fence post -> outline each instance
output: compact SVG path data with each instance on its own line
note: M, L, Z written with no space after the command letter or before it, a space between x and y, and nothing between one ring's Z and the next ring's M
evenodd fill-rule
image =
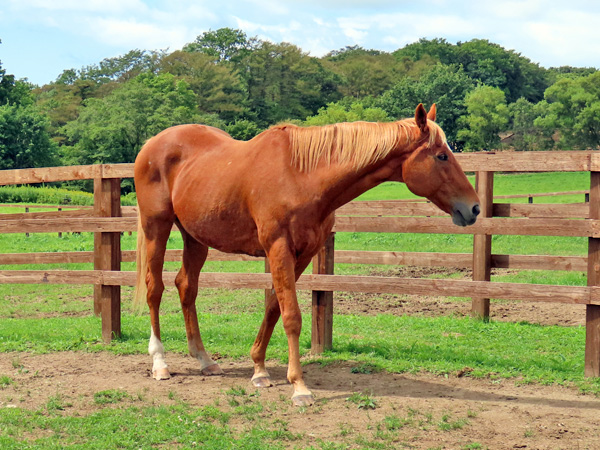
M58 237L61 238L62 238L62 232L58 232ZM58 210L58 212L61 212L62 210L63 209L59 207Z
M473 281L490 281L491 267L491 235L475 234L473 240ZM484 171L478 171L476 174L476 188L480 201L480 217L485 218L492 217L493 199L493 184L494 172ZM489 319L490 309L490 298L473 298L472 300L472 305L471 312L472 316L481 318L485 320Z
M120 337L121 331L121 323L120 286L94 285L94 311L96 315L101 315L102 321L102 336L105 343L109 343L115 337ZM121 217L120 192L120 179L114 178L107 179L102 177L94 179L94 212L96 217ZM95 232L94 237L94 270L120 270L121 263L120 232ZM99 171L102 175L102 165Z
M586 334L585 357L585 368L584 372L586 377L600 377L600 305L586 305ZM588 237L588 259L587 282L587 286L596 286L600 285L600 238ZM589 219L600 219L600 172L590 172L590 179L589 206Z
M332 348L333 312L333 291L312 291L312 328L311 351L314 354L319 354ZM313 258L313 274L334 274L334 249L335 233L332 232L327 238L323 247Z

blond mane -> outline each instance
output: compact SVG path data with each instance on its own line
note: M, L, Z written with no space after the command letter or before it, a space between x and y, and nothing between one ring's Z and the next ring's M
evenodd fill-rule
M326 164L330 165L332 161L349 165L357 170L384 158L393 150L401 145L409 145L418 136L417 127L413 118L400 121L385 123L362 122L340 123L323 126L301 127L290 125L280 125L274 128L284 129L288 132L290 139L290 147L292 154L292 165L301 171L308 172L314 170L321 161L325 160ZM439 126L433 122L429 120L429 145L433 145L439 136L445 141L445 135Z

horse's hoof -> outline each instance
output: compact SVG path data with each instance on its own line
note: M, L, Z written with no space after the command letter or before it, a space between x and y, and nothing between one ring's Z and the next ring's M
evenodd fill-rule
M260 388L265 388L273 386L270 377L260 376L262 377L256 377L251 380L254 386Z
M224 373L223 371L218 364L212 364L208 366L201 370L202 375L207 376L212 376L223 375Z
M154 371L153 372L153 378L158 381L162 380L166 380L171 378L171 376L167 368L162 368Z
M302 407L305 406L309 406L313 405L315 401L313 396L311 395L298 395L292 397L292 401L294 406Z

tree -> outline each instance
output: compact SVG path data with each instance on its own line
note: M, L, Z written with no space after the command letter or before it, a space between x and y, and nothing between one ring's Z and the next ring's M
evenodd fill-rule
M92 80L100 84L106 83L113 81L124 82L134 78L141 73L146 72L154 72L164 52L160 51L153 51L134 49L123 55L112 58L105 58L99 63L82 68L79 72L78 78L86 80ZM64 80L65 72L58 78Z
M56 145L52 142L48 133L48 119L33 106L34 99L31 91L33 86L25 81L15 79L14 75L7 74L0 64L0 169L10 169L34 167L40 167L54 164L56 155Z
M515 102L508 105L510 117L512 125L511 130L513 134L512 145L515 150L522 151L547 150L552 147L553 143L551 136L544 132L540 127L535 125L535 120L540 114L540 108L539 104L533 104L524 98L520 98Z
M400 61L407 58L413 61L419 61L428 58L432 58L438 62L448 65L456 62L456 47L442 38L427 39L421 38L416 42L407 45L401 49L396 50L393 54L399 62Z
M522 96L533 103L542 99L544 90L548 87L546 70L517 53L511 50L507 50L500 46L483 39L474 39L464 43L458 43L455 54L456 58L454 62L462 65L466 73L472 78L484 84L502 89L508 102L513 102Z
M535 120L535 124L543 129L548 133L558 132L560 137L557 146L562 149L584 149L588 148L597 149L600 145L600 72L595 72L586 76L560 78L557 82L548 88L544 94L545 102L541 102L542 115Z
M342 122L366 121L375 122L387 122L391 120L383 109L376 107L366 107L361 101L356 101L346 106L342 102L332 103L320 109L316 115L308 117L304 122L304 125L311 126L318 126Z
M49 131L55 142L60 144L64 142L66 138L63 131L63 127L69 122L74 120L78 117L83 104L87 99L95 97L99 93L97 89L96 83L90 80L82 80L77 78L69 83L55 83L46 85L35 90L36 102L37 109L49 118Z
M408 78L401 79L393 88L383 94L375 104L380 107L391 117L399 119L414 116L415 107L420 103L428 105L437 104L437 121L444 130L449 142L456 146L457 142L458 120L466 111L464 100L466 94L475 87L475 82L458 66L450 66L438 64L425 73L419 80Z
M468 76L484 84L501 88L505 93L508 102L513 102L522 96L533 103L542 99L544 90L549 86L549 78L546 70L518 53L483 39L475 39L454 45L443 39L436 38L431 40L421 39L398 50L393 53L397 60L406 64L424 61L428 58L446 65L461 65Z
M68 123L65 129L71 145L63 149L66 162L78 164L133 162L143 143L149 138L166 128L176 124L200 122L214 125L225 126L215 115L200 115L197 106L197 97L184 80L178 80L171 74L154 75L147 72L124 84L103 99L92 98L87 100L81 113L77 119Z
M334 56L330 56L323 59L324 63L328 68L341 76L343 81L339 88L340 92L344 95L353 97L359 99L369 96L377 96L381 94L391 87L393 83L395 59L391 54L373 51L368 51L356 46L354 47L348 47L344 50L332 53Z
M221 28L215 31L210 30L198 36L194 42L188 44L183 47L183 52L200 52L205 54L220 62L229 62L238 64L250 53L257 48L259 41L255 38L249 38L241 29Z
M262 131L255 122L250 121L245 119L241 119L229 124L225 127L225 131L231 135L235 139L242 140L246 141L251 139Z
M47 131L48 121L43 115L38 112L34 106L24 106L13 104L0 105L0 170L11 169L37 167L51 166L56 164L56 144L51 140Z
M497 148L500 143L499 132L505 129L509 119L509 111L507 106L504 92L500 88L483 85L482 84L466 95L465 102L468 114L458 122L466 127L458 131L458 139L465 140L465 150L487 150Z
M229 122L233 121L244 112L246 100L244 85L231 66L217 64L214 57L200 52L193 52L176 51L164 57L159 64L160 72L174 74L177 78L185 80L197 96L199 109L205 112L218 114L221 118Z
M302 119L317 112L319 108L332 101L339 99L339 93L335 90L336 78L335 74L325 69L318 59L310 57L295 45L285 43L275 44L268 42L262 42L259 48L253 51L244 61L248 71L248 98L249 108L254 115L259 126L266 126L286 119Z

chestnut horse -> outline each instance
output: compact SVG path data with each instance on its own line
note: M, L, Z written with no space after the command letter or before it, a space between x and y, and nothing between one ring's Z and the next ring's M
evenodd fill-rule
M169 378L159 326L159 307L164 288L162 273L166 244L174 223L180 228L184 244L182 267L176 277L186 328L189 353L199 360L203 375L217 375L223 372L206 352L201 339L195 305L198 288L198 277L210 247L226 252L268 257L272 275L273 293L267 301L264 319L250 353L254 363L253 384L258 387L271 386L271 380L265 366L266 349L276 323L281 315L288 341L289 359L287 378L293 386L292 400L295 405L311 405L315 399L304 383L300 362L299 341L302 319L296 296L295 283L332 230L334 210L384 181L403 181L413 193L427 198L452 217L454 223L460 226L473 225L479 212L478 197L449 148L442 130L435 122L435 104L428 113L420 103L413 118L391 123L356 122L305 128L288 125L276 125L248 142L236 141L220 129L199 125L183 125L170 128L150 139L141 150L135 162L135 183L139 207L140 231L138 235L138 284L136 299L145 296L150 309L151 329L149 352L153 359L153 376L157 379Z

